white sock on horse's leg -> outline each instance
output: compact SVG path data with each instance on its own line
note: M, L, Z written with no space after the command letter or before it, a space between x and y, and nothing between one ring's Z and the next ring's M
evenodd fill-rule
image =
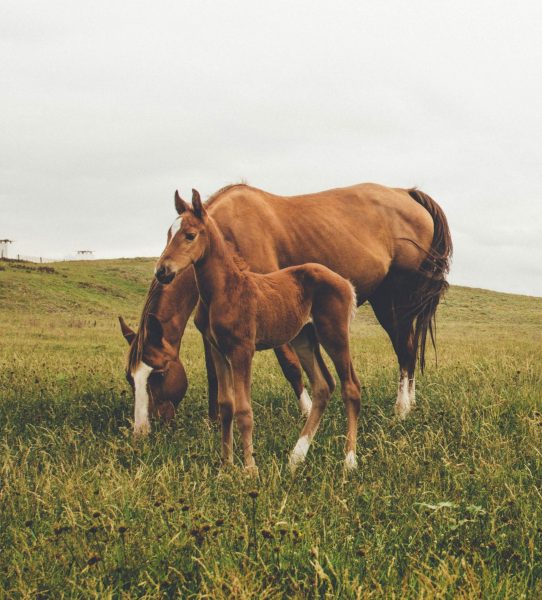
M401 369L396 403L395 404L395 414L401 419L405 419L411 409L409 390L409 383L408 374L405 369Z
M416 390L415 379L413 376L409 381L409 398L411 407L415 406L416 404Z

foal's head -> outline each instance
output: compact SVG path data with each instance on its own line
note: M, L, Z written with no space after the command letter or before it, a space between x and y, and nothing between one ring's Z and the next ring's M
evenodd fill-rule
M168 423L174 416L176 408L186 392L187 386L187 377L183 366L179 359L176 348L165 339L161 322L154 314L150 314L146 317L144 325L138 335L119 317L120 324L123 335L130 346L126 370L126 378L130 385L134 394L135 405L134 418L134 434L146 434L150 428L149 417L159 417Z
M178 191L175 192L175 205L178 215L168 232L168 238L166 246L156 265L155 276L160 283L167 284L171 282L177 273L181 272L202 258L207 248L207 242L206 211L202 204L199 193L192 189L192 207L179 196Z

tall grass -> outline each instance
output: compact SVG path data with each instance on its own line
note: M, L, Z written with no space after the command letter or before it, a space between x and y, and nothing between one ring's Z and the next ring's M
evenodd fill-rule
M188 394L172 427L155 427L148 441L134 442L131 435L132 398L122 375L126 348L114 318L119 311L136 323L148 277L150 261L136 260L56 265L54 274L8 268L0 273L0 421L3 431L0 453L0 598L212 597L448 598L455 597L514 598L542 596L542 300L453 287L439 314L439 368L430 362L425 375L418 378L418 407L405 423L392 417L397 373L389 343L367 308L359 309L352 338L355 366L364 386L359 441L360 470L345 478L342 469L345 422L339 393L335 393L303 469L292 479L286 461L302 425L295 400L270 353L256 355L253 382L256 459L260 468L260 479L247 479L240 468L220 472L218 431L206 421L206 383L200 338L190 325L181 352L191 382Z

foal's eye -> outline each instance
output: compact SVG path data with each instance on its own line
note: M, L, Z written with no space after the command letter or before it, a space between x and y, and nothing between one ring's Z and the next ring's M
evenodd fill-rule
M194 240L196 236L196 234L191 232L187 232L185 235L186 239L190 241Z

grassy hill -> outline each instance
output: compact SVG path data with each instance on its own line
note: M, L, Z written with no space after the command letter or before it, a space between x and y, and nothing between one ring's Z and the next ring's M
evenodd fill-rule
M260 481L249 481L240 473L219 474L219 433L206 422L206 384L200 337L190 324L181 349L191 387L172 428L156 427L148 441L136 444L130 436L132 397L123 375L126 346L115 319L120 313L135 327L152 273L151 258L61 263L46 266L0 261L0 422L3 430L0 473L0 597L161 597L175 594L214 597L459 597L515 598L542 596L542 299L453 286L438 312L438 369L429 357L427 372L418 378L418 409L401 424L392 417L398 375L389 342L367 306L359 309L352 335L355 366L364 386L359 441L360 470L345 480L341 468L345 423L339 394L334 395L303 471L293 480L287 471L287 458L302 424L293 396L270 353L257 354L253 382L256 451L260 469Z

